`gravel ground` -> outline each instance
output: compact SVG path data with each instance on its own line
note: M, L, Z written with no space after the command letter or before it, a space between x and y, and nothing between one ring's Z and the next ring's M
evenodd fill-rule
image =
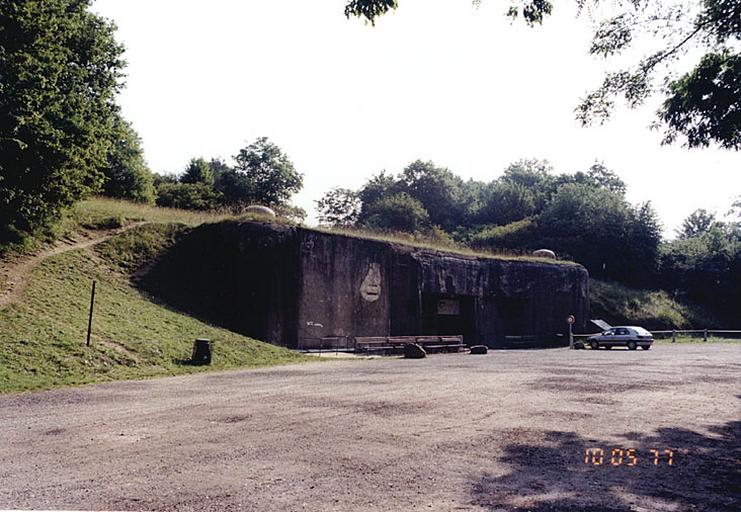
M435 355L423 360L394 359L344 360L259 370L238 371L103 385L0 397L0 508L159 510L327 510L622 511L739 510L741 443L741 344L661 345L649 351L569 351L565 349L491 352L487 356ZM604 458L596 451L585 460L586 449L604 449Z

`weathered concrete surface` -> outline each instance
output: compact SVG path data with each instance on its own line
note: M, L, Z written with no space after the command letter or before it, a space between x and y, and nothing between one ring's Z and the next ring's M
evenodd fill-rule
M369 361L335 361L269 369L215 373L0 397L0 509L95 510L391 511L624 512L729 512L738 510L738 462L741 458L741 409L740 390L741 344L656 345L651 351L571 351L567 349L495 351L486 356L432 355L422 360L382 358ZM638 465L584 464L586 448L615 448L634 449L639 457ZM674 450L673 467L662 453L661 465L653 465L651 449Z
M342 345L356 336L450 335L463 334L466 343L502 346L516 336L544 344L566 343L566 317L572 314L577 318L576 329L584 329L588 310L588 276L585 269L577 265L503 260L454 254L294 227L248 222L227 222L199 227L161 259L144 283L149 290L177 306L257 338L294 347L308 347L330 342Z

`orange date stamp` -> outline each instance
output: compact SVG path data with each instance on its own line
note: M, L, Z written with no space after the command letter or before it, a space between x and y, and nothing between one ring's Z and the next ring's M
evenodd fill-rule
M668 449L651 449L646 453L639 453L635 448L626 448L618 447L609 449L609 448L592 447L585 449L584 460L584 464L595 466L622 466L633 467L641 465L666 466L674 466L674 450Z

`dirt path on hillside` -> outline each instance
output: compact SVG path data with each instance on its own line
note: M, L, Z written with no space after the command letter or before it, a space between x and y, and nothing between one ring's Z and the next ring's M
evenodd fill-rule
M14 257L7 261L0 261L0 309L3 309L9 305L20 301L30 281L31 272L45 259L70 251L84 249L99 244L115 236L147 223L145 222L136 222L114 230L98 231L88 231L81 233L77 233L71 237L67 237L42 249L34 254Z

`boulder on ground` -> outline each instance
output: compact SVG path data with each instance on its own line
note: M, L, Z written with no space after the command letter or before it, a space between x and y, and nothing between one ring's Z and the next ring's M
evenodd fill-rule
M473 355L483 355L488 353L488 347L484 345L475 345L470 347L470 354Z
M421 358L425 358L427 354L424 348L417 344L408 344L404 346L404 358L412 358L416 359Z

